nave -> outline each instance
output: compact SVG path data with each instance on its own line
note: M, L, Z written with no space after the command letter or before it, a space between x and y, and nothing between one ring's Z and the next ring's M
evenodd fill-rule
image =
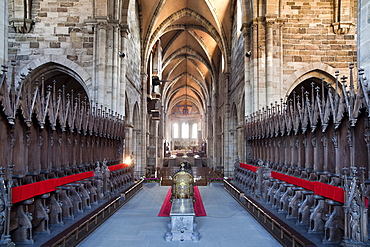
M259 246L270 247L281 246L260 224L225 191L222 183L213 183L209 186L200 186L199 189L207 213L207 217L197 217L198 227L200 238L199 242L185 241L179 241L165 242L164 235L167 229L167 223L170 217L157 217L159 211L168 190L170 186L160 186L156 183L146 183L141 191L129 201L112 216L82 242L77 246L81 247L104 246L114 247L117 246L131 246L140 247L149 246L153 247L174 246L211 246L215 247L220 246Z

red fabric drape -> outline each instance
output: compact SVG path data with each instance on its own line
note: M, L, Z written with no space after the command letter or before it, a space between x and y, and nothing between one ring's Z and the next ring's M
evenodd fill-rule
M46 180L25 185L14 187L12 189L12 203L19 202L31 198L35 196L54 191L59 186L87 178L95 176L93 171L88 171L90 172L86 172L72 175L55 179L50 179Z
M243 163L240 163L240 167L243 168L247 169L251 171L256 172L259 167Z
M309 190L314 190L314 183L311 181L295 177L280 173L272 171L271 174L272 177L289 183L302 187Z
M315 194L320 195L339 202L344 203L344 191L342 188L327 184L316 181L309 181L305 179L295 177L284 174L277 172L272 171L271 174L272 177L295 185L309 190L314 191Z
M116 165L110 166L107 168L111 171L113 171L121 169L130 166L127 164L118 164Z

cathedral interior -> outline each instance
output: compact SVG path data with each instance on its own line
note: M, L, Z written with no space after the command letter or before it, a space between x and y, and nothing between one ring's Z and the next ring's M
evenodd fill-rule
M370 194L370 89L367 78L370 74L370 1L364 0L149 0L2 0L0 6L0 129L0 246L28 245L35 246L75 246L92 231L85 230L68 244L55 240L58 232L68 228L66 223L89 218L89 213L109 208L90 225L93 230L127 201L136 195L149 182L169 187L180 164L192 172L196 187L219 183L258 221L284 246L370 246L368 231L368 201ZM286 225L285 220L293 222L319 238L321 243L312 243L309 237ZM37 240L40 234L54 244L46 245Z

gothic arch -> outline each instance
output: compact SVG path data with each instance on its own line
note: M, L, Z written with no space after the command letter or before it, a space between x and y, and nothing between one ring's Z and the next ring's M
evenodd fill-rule
M79 78L80 82L83 82L83 85L86 90L92 86L92 81L91 77L81 66L74 62L66 58L66 57L54 55L47 55L49 56L44 56L37 59L33 60L22 69L20 71L17 76L18 80L20 78L21 74L27 75L28 73L29 68L33 69L33 70L37 69L37 68L49 63L53 63L58 64L66 68L68 68L68 72L69 70L71 76L75 76L77 81L77 77Z
M316 78L320 79L324 77L326 82L329 82L333 84L335 81L334 73L335 75L335 69L332 67L326 64L320 63L313 63L305 66L295 72L284 81L284 85L289 85L288 83L293 81L292 85L291 83L286 93L286 96L290 95L297 86L306 80L312 78Z
M168 66L169 63L173 60L179 57L184 57L185 59L185 55L184 54L190 54L190 56L188 55L187 56L195 59L204 64L211 72L213 74L215 70L214 66L207 61L203 56L194 50L189 47L183 47L182 49L178 49L177 51L173 53L169 56L167 58L164 62L163 60L163 69Z
M41 79L42 76L45 86L52 85L55 81L57 88L57 90L64 86L67 93L70 93L73 89L74 95L80 95L82 100L90 101L89 91L85 81L75 70L71 69L77 67L68 67L72 64L68 63L63 64L56 62L50 62L42 61L38 59L30 63L29 65L34 65L35 67L31 66L28 68L34 68L27 76L24 81L24 86L27 86L28 84ZM91 78L86 76L88 73L84 74L82 70L76 69L90 81Z
M194 11L188 8L183 9L178 11L174 13L163 21L157 28L157 29L152 32L148 33L146 38L144 44L143 44L145 48L143 49L144 53L143 55L144 59L142 60L144 65L147 64L149 51L164 32L169 25L175 21L183 17L188 16L193 18L204 26L208 30L209 34L218 44L221 51L226 59L230 53L227 46L226 42L213 25L205 18Z

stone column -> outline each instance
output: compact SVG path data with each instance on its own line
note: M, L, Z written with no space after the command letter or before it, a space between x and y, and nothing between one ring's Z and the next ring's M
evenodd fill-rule
M111 95L110 100L111 100L109 109L110 108L113 112L117 112L117 110L119 102L120 97L116 95L119 93L119 86L120 82L119 80L120 76L119 71L120 73L120 69L119 69L121 64L119 60L120 40L120 29L119 25L113 23L112 28L113 38L112 43L113 43L111 51L111 63L112 69L111 67L112 72L111 79L110 77L112 87L110 89L109 88L107 93Z
M160 107L160 120L158 124L158 131L157 148L156 163L157 167L162 165L163 163L163 159L165 152L164 146L166 138L164 137L166 136L165 131L165 126L167 125L165 116L163 104Z
M106 105L107 101L105 96L106 90L105 84L106 85L105 77L106 67L106 52L107 36L107 32L108 26L106 20L98 20L97 29L95 36L95 41L96 39L95 46L95 57L96 61L95 74L95 85L94 100L100 104Z
M208 125L207 124L208 129L206 153L207 153L207 162L208 166L213 165L213 161L212 157L214 156L214 139L215 131L213 126L212 128L212 122L213 124L212 117L212 107L213 106L209 105L207 107L207 112L206 114Z
M267 103L269 103L273 102L274 98L274 94L276 94L276 89L274 88L273 77L273 33L274 21L272 20L266 20L266 82L267 80L266 87Z
M253 78L252 87L252 96L253 94L252 101L252 112L254 112L260 109L259 98L259 77L258 68L259 62L258 64L259 59L258 44L258 20L254 19L252 24L253 46L253 52L252 50L253 58L253 66L252 64L253 71L253 75L250 77Z
M136 164L136 168L139 173L144 173L146 164L147 162L147 135L146 137L147 129L147 96L146 91L147 93L147 84L148 74L143 72L142 71L141 76L142 93L141 98L141 129L141 138L137 141L141 141L141 145L139 145L140 150L140 154L138 154L138 161Z
M116 111L120 114L121 114L125 115L125 106L126 78L126 73L127 63L125 59L126 53L126 41L129 33L129 29L128 25L119 25L121 37L120 38L120 49L118 52L120 61L118 70L119 78L118 76L119 80L117 87L117 91L112 93L115 93L115 96L117 100ZM126 116L126 121L129 121Z
M8 29L7 27L9 22L8 21L8 0L3 0L5 1L1 1L0 6L0 65L9 63L8 62Z
M244 50L245 54L244 63L244 80L245 86L244 84L245 96L245 109L244 116L246 116L252 113L253 111L252 102L253 104L253 98L252 91L253 89L250 78L251 78L251 70L250 72L251 64L251 57L252 53L251 48L251 38L250 31L251 33L250 25L246 23L244 23L242 27L242 30L244 38Z
M223 147L224 151L223 158L225 173L226 176L230 176L234 169L234 163L231 155L232 151L230 150L235 148L231 139L232 138L236 138L232 135L233 131L231 128L230 105L229 87L230 73L226 72L225 74L224 72L225 88L225 96L224 101L225 105L224 112L225 110L224 119L224 138Z

